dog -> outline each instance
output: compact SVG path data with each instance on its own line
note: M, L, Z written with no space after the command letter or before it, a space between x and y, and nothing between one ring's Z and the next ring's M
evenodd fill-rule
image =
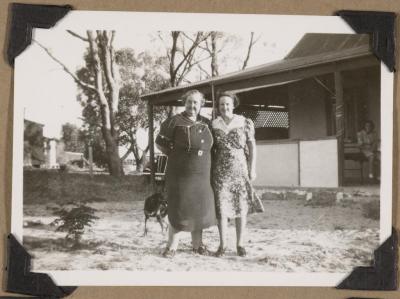
M163 220L167 214L167 201L162 193L155 193L145 199L144 206L145 225L144 232L144 236L148 235L147 234L147 220L151 217L156 217L157 220L161 227L161 231L163 234L164 230L164 224Z

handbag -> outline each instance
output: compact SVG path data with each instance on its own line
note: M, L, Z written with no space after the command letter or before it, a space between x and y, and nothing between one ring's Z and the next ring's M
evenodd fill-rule
M251 196L249 197L248 204L248 214L261 213L263 213L265 210L262 201L255 191L252 188Z

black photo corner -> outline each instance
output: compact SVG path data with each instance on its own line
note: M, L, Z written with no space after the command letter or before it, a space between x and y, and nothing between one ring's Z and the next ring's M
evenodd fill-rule
M47 274L30 272L31 256L11 233L7 238L6 292L37 296L34 298L62 298L71 294L77 288L72 286L68 287L57 286ZM26 47L30 45L32 38L32 28L51 28L73 8L69 5L62 6L48 5L37 5L14 3L10 5L11 16L8 31L8 48L6 52L8 63L13 67L15 58L24 51ZM351 274L335 288L339 289L364 290L397 290L397 252L398 240L396 230L393 228L391 237L384 242L374 253L374 261L371 267L356 267ZM394 28L396 15L391 12L375 12L342 10L335 13L347 22L356 33L369 33L372 37L372 48L376 57L386 65L391 72L395 71L395 51Z
M77 288L73 286L62 287L57 286L47 274L30 272L31 258L29 254L11 233L7 238L7 253L6 280L6 292L35 296L38 298L62 298L71 294ZM8 31L8 46L6 54L8 62L11 66L14 66L14 59L26 49L32 43L32 28L43 28L47 29L52 27L70 11L72 10L72 6L68 5L61 6L51 5L37 5L17 3L11 3L9 11L11 15Z
M14 64L14 59L26 49L32 43L32 28L39 28L48 29L52 27L70 11L72 10L72 6L68 5L63 6L49 5L38 5L15 3L11 3L9 11L11 15L8 35L9 39L8 41L7 58L8 62L12 67Z

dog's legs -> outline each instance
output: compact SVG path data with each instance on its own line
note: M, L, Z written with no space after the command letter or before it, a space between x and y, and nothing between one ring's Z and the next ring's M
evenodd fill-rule
M144 232L143 236L144 238L147 234L147 221L149 217L146 215L145 216L145 221Z
M161 215L157 215L156 218L161 227L161 232L164 233L164 225L162 220Z

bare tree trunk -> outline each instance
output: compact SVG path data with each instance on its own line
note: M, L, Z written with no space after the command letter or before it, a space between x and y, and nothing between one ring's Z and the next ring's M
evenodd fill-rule
M137 171L143 172L141 171L143 171L145 166L147 162L147 154L149 150L149 145L143 152L141 157L137 163Z
M115 120L115 114L118 110L119 92L119 87L113 76L113 69L112 60L110 56L112 45L108 43L112 41L113 38L107 36L106 32L97 31L97 41L92 31L87 30L87 34L90 48L90 52L93 59L95 78L95 85L101 109L102 129L102 133L106 146L107 159L109 172L111 176L119 176L123 175L123 167L119 155L118 144L117 140L118 136L114 126ZM103 88L103 72L110 91L108 98Z
M211 65L212 77L218 76L219 74L218 66L217 47L217 40L218 40L217 36L217 32L213 31L212 33L211 31Z
M149 146L147 146L140 157L139 151L137 145L136 146L132 146L132 151L134 155L135 158L136 168L137 171L142 172L147 161L147 157L146 156L149 150Z

